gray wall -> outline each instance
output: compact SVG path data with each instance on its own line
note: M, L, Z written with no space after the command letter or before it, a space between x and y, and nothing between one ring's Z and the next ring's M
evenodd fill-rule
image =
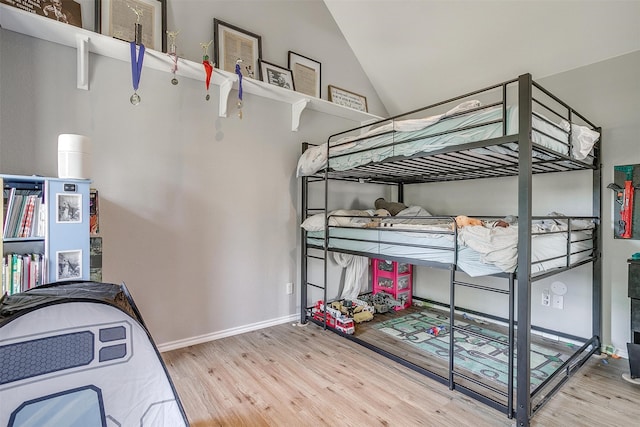
M635 52L602 62L538 80L546 88L572 106L603 129L602 157L603 259L603 344L611 344L626 356L626 344L630 339L630 301L627 295L627 260L634 252L640 252L640 241L613 239L614 203L613 192L605 188L608 183L613 182L613 166L640 163L640 151L637 144L640 139L640 84L637 77L640 73L640 52ZM497 215L517 213L517 181L512 178L428 185L414 188L410 187L404 192L407 203L420 204L435 214L456 214ZM537 325L552 329L559 329L580 336L591 336L590 267L585 266L532 284L532 321ZM533 188L533 215L545 215L553 211L569 215L591 215L591 175L588 171L535 176ZM431 269L419 268L416 283L420 291L439 301L448 301L447 273ZM457 302L497 315L506 316L506 301L500 297L479 298L477 293L461 291ZM564 298L564 310L541 306L541 291L557 280L567 283L568 291Z
M640 74L640 50L636 52L592 65L543 79L541 83L553 91L562 91L567 102L578 107L583 114L591 118L603 127L603 159L602 182L605 187L614 180L614 165L640 164L640 82L638 78ZM626 354L625 343L630 341L630 300L627 293L627 260L634 252L640 252L640 241L613 239L614 206L617 212L613 191L605 189L603 195L603 306L604 344L611 344Z
M56 175L56 138L59 133L78 132L93 138L94 185L100 189L105 281L127 282L158 344L185 340L286 317L299 311L297 295L289 296L283 291L286 281L298 282L299 184L293 173L301 140L320 141L332 132L353 126L353 122L310 111L303 112L299 133L290 132L289 105L246 95L244 120L238 120L230 107L230 118L217 118L217 88L212 89L213 102L205 103L203 82L182 79L178 87L170 86L168 73L144 69L141 86L142 104L134 109L127 101L131 91L129 64L93 55L90 59L91 90L87 92L75 89L75 51L0 29L0 173ZM211 40L213 16L263 35L263 58L286 66L288 49L322 61L324 99L328 83L366 94L373 114L385 115L385 111L322 1L287 2L275 1L241 2L170 0L168 7L170 29L180 29L179 52L189 60L201 60L200 42ZM604 128L603 185L613 181L613 165L640 163L637 145L640 134L638 119L640 52L634 53L539 80L545 86ZM603 192L604 321L603 343L622 349L629 338L629 301L626 291L626 258L640 250L640 242L613 240L613 194ZM516 213L516 201L507 190L516 188L513 180L499 183L505 191L484 192L486 182L446 184L426 190L407 190L406 201L426 206L435 213L466 212L473 206L473 214ZM583 307L590 290L582 283L589 271L583 267L558 278L570 285L563 312L535 304L547 282L533 285L533 320L550 328L569 321L570 332L589 333L590 309ZM535 215L555 210L568 214L583 214L589 207L588 175L579 173L543 177L535 181ZM418 283L436 298L448 295L420 268ZM350 203L350 207L363 207L376 196L373 191ZM496 301L486 300L479 308L495 311Z
M299 183L294 172L302 141L322 142L328 134L357 125L352 121L309 110L303 112L299 132L291 132L291 105L245 94L242 121L235 115L235 90L230 94L228 118L218 118L218 87L211 87L212 102L204 101L204 82L181 78L178 86L171 86L169 73L144 68L139 92L143 102L135 108L129 102L131 87L130 63L91 54L90 61L90 91L76 90L76 52L72 49L0 29L0 172L57 176L57 134L78 133L91 136L93 148L93 185L99 189L104 281L127 283L157 344L187 343L228 331L235 331L265 322L286 320L299 311L298 290L292 296L285 293L285 283L299 281ZM212 39L213 16L263 35L263 58L286 66L287 50L293 50L322 62L324 99L328 82L366 95L372 112L382 115L386 113L322 1L292 2L169 2L170 27L182 29L178 41L186 58L201 62L200 42Z

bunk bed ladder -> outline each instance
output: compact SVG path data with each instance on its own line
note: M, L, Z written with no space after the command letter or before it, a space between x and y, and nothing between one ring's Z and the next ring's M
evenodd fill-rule
M301 261L300 266L301 270L300 323L304 325L311 316L308 298L309 298L309 288L314 288L322 290L323 295L322 299L325 303L327 298L326 291L326 283L327 279L326 268L326 262L327 252L326 248L318 254L310 254L308 248L306 230L302 229L301 234ZM304 176L302 179L302 188L301 197L302 215L301 222L312 215L318 213L326 213L326 205L322 208L309 208L309 184L325 181L321 178ZM318 260L322 262L324 271L322 283L313 283L309 281L309 260ZM306 142L302 142L302 154L309 148L310 144ZM326 309L323 322L326 329L327 314Z
M515 282L515 274L511 273L508 280L509 282L507 290L456 280L456 269L453 265L451 272L449 328L449 387L452 391L456 385L456 377L462 379L479 387L489 390L495 394L504 397L507 405L496 404L496 409L503 409L506 405L506 411L509 418L513 417L514 366L515 354L514 344L515 326L515 300L514 296ZM508 340L507 344L508 358L507 387L506 392L476 379L456 369L455 364L455 333L459 332L502 345L506 345L504 341L485 334L469 330L455 324L455 291L458 286L465 287L482 291L496 293L508 296L509 313L508 326Z

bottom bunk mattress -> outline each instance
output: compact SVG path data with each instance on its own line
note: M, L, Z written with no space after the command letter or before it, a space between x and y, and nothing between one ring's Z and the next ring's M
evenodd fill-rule
M402 259L415 264L453 264L472 277L514 272L517 266L517 250L518 226L512 226L505 228L498 227L472 226L464 227L458 230L458 244L454 245L454 235L449 226L410 227L406 225L395 228L330 227L328 249L355 253L370 257L379 258L391 257ZM531 242L531 273L533 274L567 266L567 258L570 266L591 257L593 245L592 230L588 229L571 232L571 244L567 241L568 233L560 229L544 229L538 224L534 224ZM307 231L307 244L317 248L324 248L325 239L324 231Z

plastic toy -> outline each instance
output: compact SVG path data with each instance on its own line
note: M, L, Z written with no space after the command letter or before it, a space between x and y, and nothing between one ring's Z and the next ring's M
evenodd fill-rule
M427 332L432 335L437 337L438 336L441 334L445 334L447 331L445 326L443 325L439 325L441 326L434 326L428 329Z
M355 332L355 328L353 319L346 316L339 311L339 310L332 307L326 307L326 314L325 311L325 306L322 300L318 300L312 311L312 315L313 319L324 323L329 327L346 334L352 334Z

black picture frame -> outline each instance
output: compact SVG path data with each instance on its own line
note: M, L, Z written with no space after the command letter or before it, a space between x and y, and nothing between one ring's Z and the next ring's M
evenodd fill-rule
M321 98L321 64L320 62L295 52L289 50L288 55L288 67L292 72L294 81L296 82L296 92L303 93L314 97Z
M91 26L85 25L86 17L83 20L82 5L74 0L61 0L56 4L47 0L20 1L10 0L0 0L0 3L60 22L82 28L92 30Z
M213 22L214 26L214 63L217 68L228 72L235 73L235 66L238 59L242 60L241 72L243 76L260 80L260 61L262 57L262 37L259 35L218 19L214 18ZM234 45L241 42L245 43L241 53ZM246 55L246 42L252 46L248 55Z
M260 72L262 81L269 84L284 88L284 89L295 90L295 84L292 72L290 69L262 60L260 60Z
M129 42L134 41L135 24L137 19L136 14L132 11L130 15L122 14L128 16L127 20L122 22L112 22L111 7L140 7L144 10L153 10L153 17L142 15L142 42L146 48L167 52L167 0L95 0L95 24L96 32Z

